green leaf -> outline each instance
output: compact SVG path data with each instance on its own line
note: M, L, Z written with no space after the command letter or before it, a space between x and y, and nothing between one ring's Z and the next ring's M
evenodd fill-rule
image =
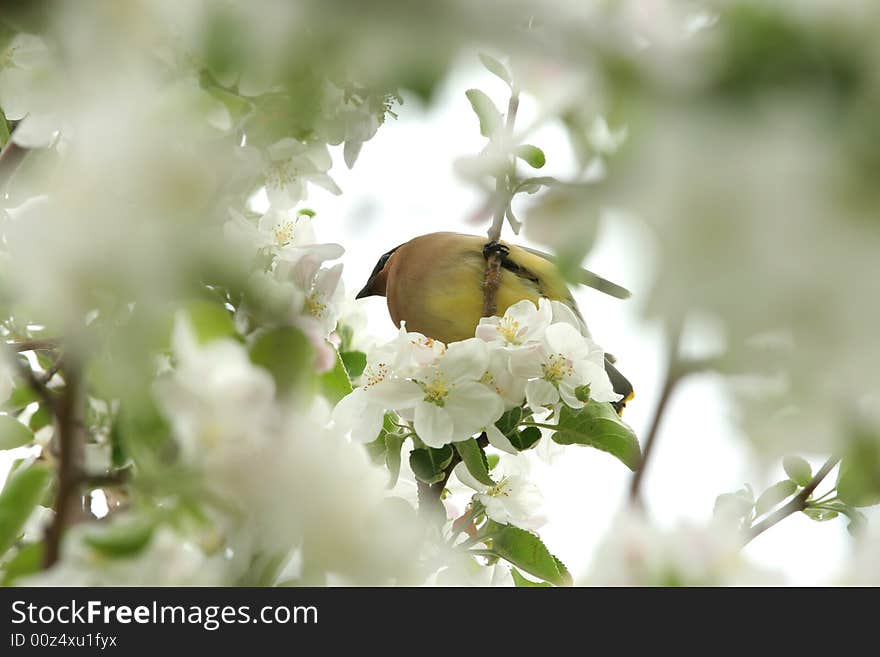
M489 468L485 453L475 439L472 438L465 441L461 441L454 443L455 447L462 459L471 475L478 481L489 486L494 486L495 483L489 474Z
M33 432L26 426L13 417L8 415L0 415L0 450L6 450L28 444L33 440Z
M563 564L553 556L537 536L529 532L511 525L499 525L496 530L492 532L492 551L500 557L526 572L558 586L567 586L572 584L571 576Z
M32 414L29 420L28 425L31 431L36 432L52 423L54 419L52 412L42 403L37 410L37 411Z
M427 448L418 448L411 451L409 462L415 476L424 483L431 484L441 482L445 476L444 470L452 460L453 451L450 445L446 445L441 449Z
M331 403L336 404L344 397L352 392L352 385L341 355L337 352L334 368L320 375L320 384L321 390L324 395Z
M223 87L209 70L203 69L199 74L199 79L201 87L209 94L224 105L228 111L233 122L237 123L253 110L253 104L250 100Z
M485 68L499 78L512 87L512 76L504 64L490 55L483 53L479 53L479 57Z
M9 128L5 114L3 111L2 107L0 107L0 149L8 143L10 137L10 133Z
M490 472L497 466L500 461L500 456L497 454L487 454L487 462L488 468Z
M785 471L789 478L802 487L807 485L812 480L812 470L810 464L804 459L798 456L786 456L783 460L783 466Z
M367 361L367 357L365 353L358 351L341 351L340 355L350 378L354 379L360 376L363 372L366 366Z
M868 448L859 449L850 457L846 458L841 462L837 484L837 491L839 499L852 507L864 507L880 504L880 457L876 454L871 454Z
M639 444L634 432L617 414L609 402L590 401L581 409L576 410L562 405L559 417L558 428L553 435L553 440L562 445L575 444L586 445L612 454L633 471L638 467L641 457Z
M755 509L758 516L762 515L796 492L797 486L795 482L791 480L785 480L776 483L768 488L760 495L755 504Z
M5 586L10 586L14 584L14 581L20 577L32 574L40 571L42 566L44 547L42 543L30 543L20 547L15 554L3 567L3 577L0 585Z
M386 459L386 433L382 432L375 440L365 444L365 447L372 462L377 465L382 464Z
M265 368L271 373L275 381L279 394L285 395L295 390L302 389L312 376L312 365L314 357L313 348L304 334L294 327L278 327L263 332L255 340L250 350L251 361Z
M545 582L536 582L525 578L517 569L513 568L511 570L511 575L514 581L516 587L552 587L552 584Z
M199 300L188 303L186 309L187 313L199 343L204 344L216 339L232 337L238 338L238 334L235 328L230 312L223 306L215 302L204 300Z
M84 536L84 541L92 548L109 557L126 557L140 552L151 540L155 526L153 522L142 518L135 518L117 521L107 525L95 528Z
M514 408L504 413L501 417L495 424L498 429L506 436L516 432L518 426L523 418L523 409L520 407L514 407Z
M387 433L385 437L385 443L386 447L385 456L385 463L390 473L390 477L388 487L393 488L398 481L401 464L401 450L405 438L399 434L393 433Z
M518 431L508 436L508 438L513 446L518 450L523 451L531 448L539 441L542 435L540 430L536 427L525 427L522 431Z
M523 191L529 194L533 194L540 190L543 187L549 187L556 184L559 184L559 180L553 177L547 176L523 179L515 188L515 192Z
M31 403L39 400L39 395L34 391L32 387L26 384L21 384L14 388L9 398L3 406L12 411L17 411L22 409Z
M749 491L743 489L733 493L725 493L716 497L713 513L715 517L729 518L735 520L741 520L750 516L754 506L754 501Z
M807 508L802 511L806 515L811 519L818 522L824 522L836 518L839 514L837 511L814 508Z
M8 479L0 497L0 555L4 554L17 539L33 510L42 500L47 489L51 476L50 470L46 466L40 465L33 465L28 468L17 472Z
M398 429L396 424L397 418L396 414L390 412L386 412L383 421L383 425L376 439L366 444L365 446L371 459L375 464L379 465L387 462L386 451L387 453L387 436L397 433Z
M491 139L496 133L502 124L502 116L500 112L489 97L482 91L475 89L466 90L466 95L479 119L480 125L480 131L483 136Z
M535 445L541 437L541 431L535 427L529 427L520 431L518 425L525 419L522 407L516 407L504 413L500 419L495 423L497 428L505 435L514 447L521 451L528 449Z
M516 156L524 161L534 168L542 168L546 162L545 153L539 148L530 144L527 144L517 147L515 152Z

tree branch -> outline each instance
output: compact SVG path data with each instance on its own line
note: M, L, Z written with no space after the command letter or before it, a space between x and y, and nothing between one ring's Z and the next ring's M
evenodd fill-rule
M792 514L805 510L808 505L808 499L819 485L837 464L841 459L837 457L831 457L826 462L800 493L785 505L748 529L743 544L745 545L762 533Z
M71 365L65 371L66 386L56 408L56 435L59 446L58 485L54 509L54 517L46 533L43 567L48 569L59 559L62 539L71 513L79 499L78 491L82 482L81 472L82 446L79 440L76 417L78 407L80 378L79 373Z
M504 221L511 199L511 191L516 165L514 156L507 166L506 170L496 175L496 208L494 217L488 233L488 242L484 254L487 263L482 287L484 300L482 316L490 317L496 314L497 308L497 294L500 283L502 259L502 248L499 244ZM511 92L506 118L502 144L506 146L511 143L519 101L519 91L514 87ZM497 248L487 248L492 246Z
M11 359L15 366L19 375L39 397L42 404L45 404L57 417L58 411L58 399L55 397L47 386L48 381L41 380L33 371L30 366L25 364L17 356L12 356Z
M629 493L630 502L641 505L640 491L649 460L653 452L659 429L673 392L686 373L687 369L682 366L679 355L681 328L678 324L670 332L667 347L667 373L655 411L644 443L641 461L632 478Z
M9 341L5 343L7 347L16 352L35 351L39 350L46 351L57 350L60 346L60 341L56 338L48 338L44 339L40 339L20 341Z

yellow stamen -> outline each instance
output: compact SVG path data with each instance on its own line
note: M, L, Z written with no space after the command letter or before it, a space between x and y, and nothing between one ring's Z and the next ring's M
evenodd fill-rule
M549 356L546 361L542 364L543 378L550 382L558 382L562 380L567 376L572 375L574 370L573 363L562 354L558 353Z
M293 241L295 222L291 220L288 220L281 222L272 227L272 232L276 245L280 247L284 247Z
M307 313L317 318L322 317L327 308L327 305L321 301L317 292L313 292L306 298L305 305L305 309Z
M520 329L520 323L512 318L506 317L502 317L497 327L497 331L504 339L509 344L518 345L522 344L517 335Z
M441 407L445 405L445 401L450 391L446 377L442 372L438 371L434 375L433 379L428 383L420 383L425 394L424 401L434 404Z

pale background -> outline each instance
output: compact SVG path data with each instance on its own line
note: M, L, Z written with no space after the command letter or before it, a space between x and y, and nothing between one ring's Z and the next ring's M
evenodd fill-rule
M484 200L480 192L457 177L452 168L456 158L477 153L485 145L464 92L474 86L487 91L501 107L506 103L505 86L485 71L461 64L442 85L430 110L408 96L397 120L389 119L372 141L366 143L353 171L347 171L338 148L334 154L335 164L331 173L345 193L337 198L313 187L308 205L317 211L316 227L320 241L337 241L346 248L344 281L349 295L361 288L380 254L416 235L445 229L482 235L488 226L468 224L465 220ZM672 400L645 483L644 495L651 515L661 526L673 528L684 520L703 525L711 516L715 497L750 483L757 491L785 477L780 465L769 467L748 460L748 447L731 422L722 386L711 376L698 376L685 383ZM651 287L650 242L646 233L607 221L585 266L633 291L633 299L623 302L582 287L574 293L596 341L619 358L618 366L634 384L637 396L627 409L624 418L644 437L664 371L660 335L657 328L643 322L639 309ZM630 472L612 457L589 448L569 447L551 464L531 454L533 480L543 492L548 523L539 531L547 546L578 575L588 567L592 551L626 498ZM780 572L789 583L810 585L832 582L848 552L848 538L841 520L818 524L799 514L787 519L747 546L746 555L759 565ZM528 138L546 152L548 164L540 174L566 177L574 171L574 160L561 127L547 124ZM362 302L369 318L369 332L382 339L395 333L382 298L372 298ZM535 115L535 103L525 95L520 106L519 125L527 125ZM0 454L0 480L4 480L11 461L29 451L21 449ZM711 347L710 335L694 336L691 348ZM523 242L505 227L504 239Z
M452 168L456 158L478 153L485 143L464 92L473 86L487 91L499 107L506 106L506 86L486 72L460 64L439 90L430 109L407 96L396 121L390 118L373 140L365 144L355 168L348 172L338 151L332 174L345 193L337 198L318 190L308 202L318 213L315 225L321 240L336 241L346 246L344 280L350 295L362 287L381 253L417 235L444 229L483 235L489 226L466 221L484 199L479 191L460 179ZM748 460L748 447L731 422L722 386L711 374L686 381L671 402L643 489L651 515L663 526L676 527L681 520L702 524L711 518L715 496L751 484L758 494L767 486L786 477L780 465L769 467ZM619 359L618 365L636 388L636 398L627 408L624 418L644 437L664 372L661 337L657 327L643 323L639 308L650 288L650 245L646 233L606 221L597 244L584 266L632 290L633 298L623 302L581 286L574 294L596 340ZM576 572L587 567L591 552L625 499L631 473L612 457L591 449L572 446L551 464L532 457L533 479L543 491L548 522L539 532L549 548ZM780 571L788 582L807 585L831 582L847 554L849 538L842 520L818 524L799 513L776 526L747 546L746 555L761 566ZM547 162L540 175L570 176L576 166L561 126L548 124L528 138L546 152ZM369 332L389 338L395 330L382 297L363 300L369 319ZM522 97L517 125L528 125L537 113L533 99ZM711 348L711 336L694 336L691 348ZM504 239L526 242L505 227ZM815 469L824 459L810 459Z

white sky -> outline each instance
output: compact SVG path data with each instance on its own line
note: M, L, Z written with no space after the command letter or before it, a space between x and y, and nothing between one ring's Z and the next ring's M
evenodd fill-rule
M478 191L457 178L452 169L455 158L477 153L485 144L463 92L474 86L487 91L500 107L506 103L505 85L482 70L459 67L439 90L436 104L428 112L411 98L363 149L354 171L345 169L340 148L333 154L336 162L331 173L345 192L338 198L314 188L308 205L317 211L316 227L320 241L336 241L346 247L344 281L350 294L360 289L381 253L417 235L444 229L483 234L487 227L464 222L483 199ZM748 460L747 446L729 421L722 389L711 376L699 376L684 384L672 401L645 483L645 499L654 518L663 526L674 527L683 519L701 524L710 518L716 495L750 484L758 491L784 477L781 465L768 470ZM597 245L584 265L633 291L633 299L622 302L583 287L574 293L596 340L619 358L618 366L633 383L637 393L624 418L644 437L663 371L659 330L641 321L638 307L650 288L650 244L639 230L617 222L604 225ZM578 575L588 566L590 554L624 500L631 473L612 457L592 449L570 446L551 465L531 453L533 481L542 489L548 523L540 532L548 547ZM800 515L788 519L754 541L745 553L760 565L781 571L791 583L809 585L829 582L847 553L848 539L841 520L817 524ZM546 124L528 139L545 150L548 162L541 175L567 176L575 164L560 127ZM395 332L382 298L363 301L369 317L369 331L382 339ZM527 125L535 115L535 104L526 97L522 98L518 125ZM11 459L22 450L0 454L0 480L4 479ZM507 229L504 238L523 243Z

